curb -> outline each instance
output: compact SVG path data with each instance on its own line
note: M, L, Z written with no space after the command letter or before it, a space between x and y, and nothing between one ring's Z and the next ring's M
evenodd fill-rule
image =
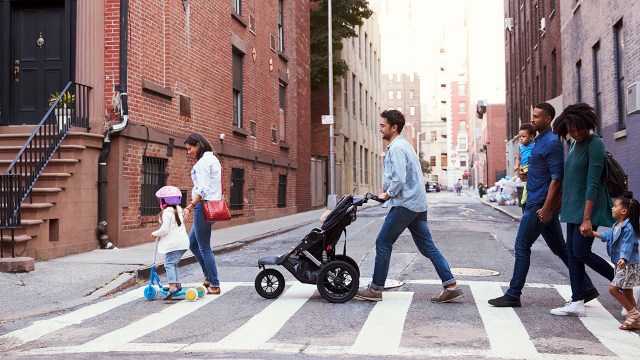
M499 206L480 200L480 202L486 205L491 207L497 211L498 211L510 217L514 220L519 222L521 220L521 216L515 215L514 215L503 209Z

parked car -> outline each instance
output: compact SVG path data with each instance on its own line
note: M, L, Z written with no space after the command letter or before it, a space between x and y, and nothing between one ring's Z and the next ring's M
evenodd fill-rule
M439 192L441 191L441 187L439 183L435 181L428 181L425 186L427 192Z

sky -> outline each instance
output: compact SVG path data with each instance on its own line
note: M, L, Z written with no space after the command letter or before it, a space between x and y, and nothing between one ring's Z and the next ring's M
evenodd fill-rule
M490 103L505 103L504 21L503 0L369 0L371 8L378 15L381 37L381 73L404 73L417 72L421 79L421 94L424 104L428 107L436 87L435 80L441 65L440 47L444 47L446 51L445 67L449 73L464 73L467 48L469 55L469 69L471 100L485 99ZM465 29L465 14L468 20L468 35Z

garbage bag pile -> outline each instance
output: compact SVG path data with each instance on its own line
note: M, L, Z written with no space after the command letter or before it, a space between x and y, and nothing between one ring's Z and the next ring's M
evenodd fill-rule
M517 188L523 186L523 182L519 178L515 177L506 176L498 181L491 187L487 189L487 194L489 202L496 202L502 206L518 206L518 199Z

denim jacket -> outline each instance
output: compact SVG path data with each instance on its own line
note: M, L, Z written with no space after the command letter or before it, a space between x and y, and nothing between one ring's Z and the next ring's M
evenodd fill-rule
M632 225L627 218L622 224L619 231L616 231L615 224L607 231L600 234L602 241L607 243L607 250L613 263L617 263L619 259L624 258L628 264L632 264L640 262L639 245L639 241L637 236L635 233Z

